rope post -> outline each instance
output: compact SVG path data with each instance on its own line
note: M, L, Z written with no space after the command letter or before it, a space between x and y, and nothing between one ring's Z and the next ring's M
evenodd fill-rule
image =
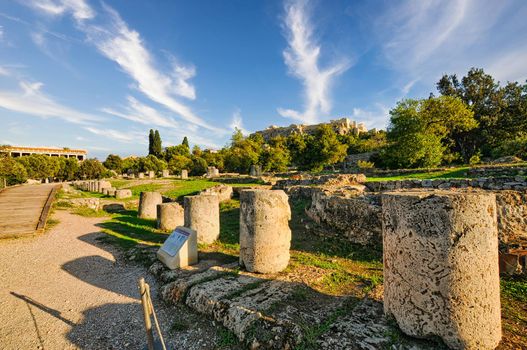
M146 332L148 350L154 350L154 340L152 330L152 326L150 317L151 313L148 297L147 288L144 278L139 278L139 286L143 311L144 320Z

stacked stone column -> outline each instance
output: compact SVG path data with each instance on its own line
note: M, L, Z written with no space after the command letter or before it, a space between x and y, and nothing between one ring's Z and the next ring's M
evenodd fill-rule
M488 193L435 191L431 192L412 192L387 193L382 196L384 260L384 305L385 313L394 317L402 331L409 335L419 337L439 336L451 349L495 349L501 338L500 291L498 264L498 244L495 195Z
M184 210L182 206L174 202L169 203L157 204L157 228L166 231L173 231L176 227L184 225Z
M140 197L138 212L138 217L145 219L156 219L157 215L157 205L162 203L162 197L160 193L156 192L141 192Z
M244 266L248 272L267 273L273 273L281 271L287 267L290 256L289 252L291 237L291 232L288 222L292 218L287 195L281 190L243 190L240 195L240 265Z
M201 194L203 195L189 196L184 197L184 226L196 231L197 235L198 243L210 244L219 238L220 231L219 212L219 201L218 196L213 195Z

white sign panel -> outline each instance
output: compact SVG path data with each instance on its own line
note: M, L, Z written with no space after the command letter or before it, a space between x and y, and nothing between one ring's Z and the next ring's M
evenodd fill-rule
M188 232L182 230L176 229L171 234L168 238L164 243L161 249L171 256L175 256L187 240L189 239L190 235Z

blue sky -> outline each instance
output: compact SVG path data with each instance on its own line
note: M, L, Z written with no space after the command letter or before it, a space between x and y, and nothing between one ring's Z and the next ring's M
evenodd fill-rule
M319 122L346 116L372 127L385 128L389 112L398 100L407 97L426 97L435 90L435 82L445 73L465 74L471 66L480 67L502 82L527 80L527 3L523 0L442 0L360 1L356 0L304 1L188 0L184 1L92 0L13 0L0 2L0 144L86 148L92 156L104 159L108 153L143 155L147 152L147 135L150 128L159 129L165 146L179 143L187 135L191 143L218 149L227 143L235 125L248 133L272 125Z

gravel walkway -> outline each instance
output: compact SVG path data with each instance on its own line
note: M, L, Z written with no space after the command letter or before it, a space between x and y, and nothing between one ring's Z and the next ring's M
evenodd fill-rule
M156 285L142 267L123 262L113 247L101 244L95 239L101 235L97 224L104 219L79 217L64 211L58 211L52 216L61 222L49 232L35 238L0 240L0 349L144 349L145 343L142 317L136 281L144 275L152 288L152 294L156 295ZM154 303L163 327L163 333L171 349L215 349L218 341L217 331L212 322L181 307L166 306L155 298Z

